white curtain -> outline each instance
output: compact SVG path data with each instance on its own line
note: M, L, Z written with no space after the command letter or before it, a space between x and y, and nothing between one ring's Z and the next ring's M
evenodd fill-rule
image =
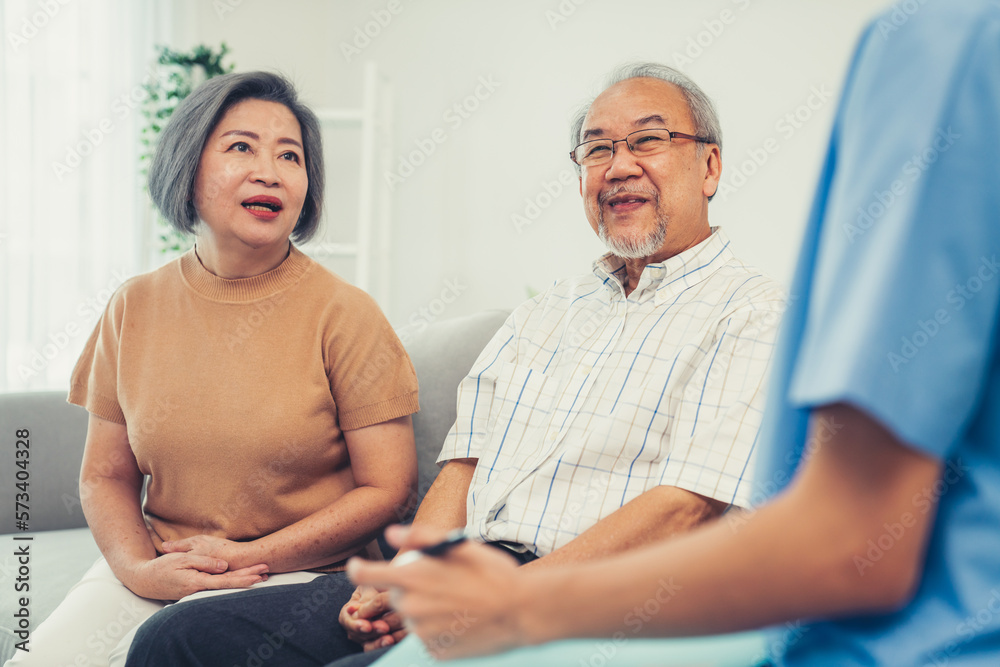
M169 21L159 2L127 0L3 0L0 27L4 40L0 70L0 348L0 391L67 389L70 372L111 292L125 279L143 269L150 238L147 199L139 166L142 86L151 76L155 44L169 42Z

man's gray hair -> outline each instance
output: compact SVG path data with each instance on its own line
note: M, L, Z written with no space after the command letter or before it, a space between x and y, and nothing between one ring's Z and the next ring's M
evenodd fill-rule
M633 78L655 78L677 86L684 96L690 111L694 124L694 134L705 138L722 148L722 133L717 113L713 103L700 87L687 76L678 70L661 64L649 62L626 63L615 69L608 77L602 90L606 90L616 84ZM571 150L581 143L581 134L585 118L596 96L578 110L571 127ZM698 144L699 153L705 145ZM580 166L576 165L577 173L580 174Z
M297 242L305 242L316 233L322 210L325 181L322 145L318 119L310 109L299 101L294 86L282 75L257 71L222 75L207 80L182 101L174 111L158 142L148 175L148 187L152 200L163 215L175 228L183 232L193 233L199 220L194 204L195 178L205 144L226 112L241 101L253 99L280 103L289 109L299 122L303 143L304 160L308 181L307 194L299 217L291 236Z

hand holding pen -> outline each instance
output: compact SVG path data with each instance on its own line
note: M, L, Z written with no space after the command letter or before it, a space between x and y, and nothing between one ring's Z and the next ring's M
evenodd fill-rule
M497 623L510 616L501 610L520 597L516 561L499 550L467 539L462 531L449 532L421 526L408 528L393 526L385 532L390 544L401 549L412 549L397 557L393 563L375 562L352 559L348 564L348 574L355 583L393 590L393 606L406 620L406 627L419 637L432 655L454 657L480 651L509 635L506 631L498 633Z

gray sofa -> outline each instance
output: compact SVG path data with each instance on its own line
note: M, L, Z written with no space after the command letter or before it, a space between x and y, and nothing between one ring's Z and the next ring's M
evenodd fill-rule
M0 665L15 652L20 597L28 598L28 613L32 630L45 619L100 554L83 517L79 502L78 477L87 425L87 414L83 409L67 404L65 391L15 394L0 394L0 431L5 451L4 473L0 491L3 521L0 531ZM414 418L420 479L419 490L421 499L438 472L435 460L445 436L455 418L456 386L487 342L507 317L508 311L495 310L403 329L399 333L415 366L419 380L421 410ZM18 429L29 429L28 488L29 532L18 532L15 519L16 493L15 439ZM28 545L27 565L21 564L14 550Z

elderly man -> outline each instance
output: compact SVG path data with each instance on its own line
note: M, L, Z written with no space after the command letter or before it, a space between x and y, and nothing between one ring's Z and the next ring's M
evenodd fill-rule
M784 667L927 666L972 667L1000 664L1000 301L996 256L1000 251L1000 123L1000 4L992 0L953 0L923 5L911 16L892 5L870 23L859 42L844 88L794 282L799 299L788 314L775 362L758 472L760 486L780 490L748 520L717 522L687 536L592 564L572 565L551 573L516 572L508 561L478 545L463 545L444 558L427 558L405 568L353 563L357 581L397 586L398 601L416 635L435 640L455 609L479 619L434 652L450 657L566 637L705 634L803 619L792 634L771 634L773 662ZM622 628L622 617L646 601L664 576L681 591L640 627ZM871 226L859 226L859 216L890 183L895 199ZM423 529L403 542L412 548L441 537ZM537 664L530 650L517 656L524 664ZM706 665L719 655L699 654Z
M414 523L436 528L464 527L468 535L504 550L532 569L600 558L661 540L721 514L729 505L749 506L749 473L763 405L763 382L784 300L780 288L735 257L723 232L709 225L708 207L721 175L721 130L711 102L693 82L677 71L659 65L641 64L621 68L574 124L571 157L580 169L580 190L590 225L610 249L585 276L558 281L547 291L516 309L480 356L458 390L458 417L439 456L443 469L417 512ZM295 627L274 650L283 665L304 665L393 644L406 634L385 593L359 588L340 612L339 627L329 609L296 615L312 589L332 592L341 575L328 575L303 586L253 592L181 605L154 619L139 632L129 665L230 664L289 618ZM220 627L223 641L195 630L208 622ZM372 661L372 653L350 658L352 665Z

